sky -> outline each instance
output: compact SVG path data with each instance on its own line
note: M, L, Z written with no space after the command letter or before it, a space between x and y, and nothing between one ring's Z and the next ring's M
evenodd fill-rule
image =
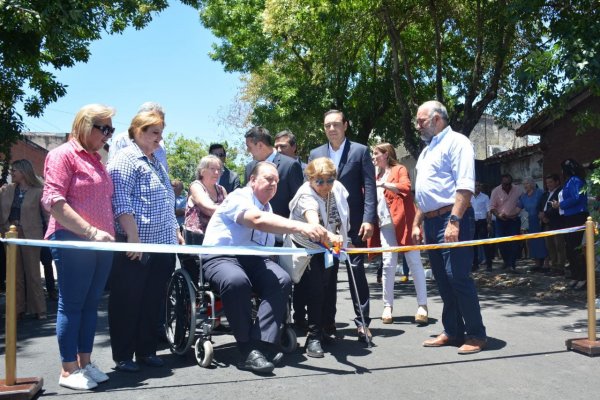
M107 35L102 39L91 44L91 56L87 63L80 63L56 73L59 82L68 85L66 95L48 106L41 118L23 117L28 131L60 133L69 132L76 112L84 105L92 103L106 104L117 109L112 123L118 132L125 131L140 105L147 101L155 101L162 105L166 113L166 127L164 133L177 132L190 139L198 138L207 143L229 139L231 144L231 128L224 127L223 122L241 86L239 74L225 73L221 63L211 60L208 54L217 40L200 22L198 11L174 0L164 12L154 16L153 21L142 30L128 29L121 35Z

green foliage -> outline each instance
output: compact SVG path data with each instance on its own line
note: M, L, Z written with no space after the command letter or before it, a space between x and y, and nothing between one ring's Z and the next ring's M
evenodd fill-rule
M561 98L564 93L579 85L597 82L599 75L600 19L597 0L582 0L575 2L549 2L542 0L485 1L481 0L446 0L434 1L398 0L201 0L201 20L221 41L214 45L212 57L223 63L225 70L247 72L243 98L252 105L252 123L266 125L272 132L288 127L297 134L301 149L305 150L324 140L321 126L323 112L330 108L342 108L353 122L351 138L366 144L372 134L395 144L404 143L414 156L419 150L420 144L411 121L419 104L433 98L443 101L450 110L452 127L468 135L484 112L492 112L508 120L525 119Z
M197 167L201 159L208 154L209 145L198 139L188 139L177 133L168 133L164 140L169 168L170 179L179 179L184 183L184 187L187 191L191 182L196 179L196 175ZM243 177L244 165L235 163L238 156L238 149L229 145L226 141L222 143L227 153L226 167L242 175Z
M191 182L195 180L197 167L200 159L208 154L208 146L199 139L188 139L177 133L169 133L164 140L169 168L169 174L171 179L178 179L182 181L186 190Z

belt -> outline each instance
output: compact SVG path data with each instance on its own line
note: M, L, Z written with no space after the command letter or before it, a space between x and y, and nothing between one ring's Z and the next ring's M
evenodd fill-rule
M453 205L449 205L440 208L436 210L427 212L424 213L425 218L431 218L436 217L442 215L451 211L453 207Z

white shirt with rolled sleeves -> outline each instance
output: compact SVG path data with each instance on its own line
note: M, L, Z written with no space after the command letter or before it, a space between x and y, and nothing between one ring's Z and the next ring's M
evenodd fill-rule
M239 216L244 212L251 209L256 209L267 212L273 212L269 203L264 206L257 200L252 191L251 186L237 189L228 195L223 202L219 206L211 218L206 229L203 244L205 246L274 246L275 238L272 234L249 228L236 222Z
M457 190L467 190L474 193L475 178L474 163L474 149L470 140L464 135L454 131L448 126L434 137L429 144L420 154L416 167L416 185L415 200L422 212L434 211L446 206L454 204Z

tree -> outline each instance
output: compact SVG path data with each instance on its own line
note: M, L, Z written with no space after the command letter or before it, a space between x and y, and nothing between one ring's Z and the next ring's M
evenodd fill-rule
M189 188L190 183L196 179L197 166L202 158L207 155L209 146L200 139L188 139L177 133L169 133L164 140L169 168L170 179L180 179L184 184L184 188ZM238 150L234 147L230 146L226 141L223 145L227 152L227 161L226 166L239 174L241 171L243 177L243 165L237 165L235 161L238 155Z
M213 58L223 62L225 69L248 73L244 97L253 105L253 122L263 124L273 130L289 126L297 131L301 144L322 141L321 114L329 107L343 108L353 121L355 140L366 143L373 134L397 144L403 142L413 155L418 154L421 145L412 122L418 104L433 98L443 101L450 110L452 127L468 136L484 112L494 112L507 119L526 118L559 97L575 82L595 76L590 66L598 64L597 41L586 35L586 29L597 32L599 23L597 2L586 0L575 2L532 0L430 0L425 2L416 0L205 0L201 2L201 20L222 42L214 46ZM583 55L587 64L573 62Z
M2 136L0 142L0 153L5 155L4 162L8 162L10 158L9 152L11 145L17 141L23 127L22 118L16 111L15 106L22 102L26 113L31 116L39 116L47 105L55 101L66 93L66 87L57 80L52 71L72 66L79 62L86 62L90 56L89 47L92 41L101 39L103 33L121 33L130 25L140 30L151 21L153 14L161 11L168 6L167 0L126 0L122 1L102 0L81 0L59 1L35 0L0 0L0 131ZM197 0L180 0L185 4L198 7ZM26 88L30 94L26 95Z

